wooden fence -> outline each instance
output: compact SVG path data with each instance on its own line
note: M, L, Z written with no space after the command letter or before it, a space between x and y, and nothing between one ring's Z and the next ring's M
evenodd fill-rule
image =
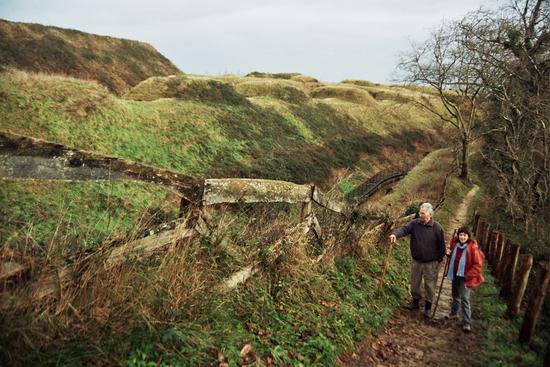
M41 179L44 172L48 171L52 179L67 180L130 179L158 183L176 190L182 197L180 209L183 218L170 228L151 233L146 237L134 239L111 250L105 257L105 267L111 267L132 259L147 256L174 244L183 239L207 234L213 229L207 218L206 208L220 204L243 203L289 203L301 205L300 223L284 232L281 239L269 246L266 252L273 258L277 258L282 242L295 243L312 231L317 240L323 244L324 234L316 214L316 206L338 214L348 223L354 207L343 200L328 197L316 185L259 179L200 179L137 163L70 148L42 140L0 131L0 178L15 179ZM15 309L31 302L36 303L48 297L55 297L71 281L76 279L78 270L70 264L60 269L55 269L26 284L23 280L29 277L33 260L4 249L0 263L0 310ZM236 272L219 286L223 289L231 289L247 279L259 270L259 263L252 263ZM368 228L360 228L361 232L356 239L360 245L364 234L383 230L388 224L375 222ZM401 178L405 173L400 172L393 175L382 177L383 181L375 184L369 191L377 190L385 183ZM12 284L23 285L22 292L13 292ZM413 218L410 216L396 220L396 225ZM323 252L311 261L321 261ZM350 224L348 230L360 230ZM443 192L447 181L446 177Z
M0 131L0 179L43 179L46 172L48 179L73 181L90 180L131 179L161 184L176 190L182 196L181 213L185 218L171 228L152 233L145 237L132 240L111 250L105 261L105 266L113 266L129 259L150 255L182 239L206 234L212 229L204 210L209 206L231 203L291 203L301 205L300 223L285 234L283 239L295 240L311 231L319 241L323 243L323 232L316 215L316 206L337 213L347 220L353 208L344 201L327 197L316 185L303 185L282 181L258 179L201 179L116 158L70 148L47 141ZM10 289L14 283L21 284L29 275L33 261L3 248L0 264L0 309L9 309L23 302ZM43 275L23 292L27 299L36 301L55 294L72 278L73 268L68 266ZM258 270L254 265L238 272L225 283L232 288ZM278 246L276 242L267 250L275 253Z
M475 214L473 222L473 232L486 256L486 260L490 263L492 271L496 281L501 287L500 295L507 301L507 312L509 316L513 317L519 314L522 305L526 303L522 324L519 333L519 341L529 343L534 335L536 325L542 310L548 292L550 280L550 262L540 262L536 264L533 272L533 257L528 254L520 255L521 246L505 238L504 234L490 226L479 214ZM524 302L525 292L529 283L532 292L529 298Z

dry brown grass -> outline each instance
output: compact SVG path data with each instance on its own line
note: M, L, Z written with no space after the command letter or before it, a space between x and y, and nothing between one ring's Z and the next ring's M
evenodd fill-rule
M288 80L292 78L301 75L298 73L274 73L256 72L256 71L248 74L244 77L264 78L275 79L286 79Z
M13 294L18 301L3 311L2 328L9 338L10 350L37 351L78 335L85 335L88 341L97 345L112 336L123 338L144 323L153 330L159 326L194 318L205 312L205 305L217 295L212 293L223 280L242 266L259 261L264 267L261 276L275 284L283 279L289 286L288 294L298 291L291 286L299 280L314 278L319 269L318 255L324 254L324 264L332 263L345 247L349 250L349 243L337 245L343 238L338 236L342 217L322 209L318 214L323 226L332 229L327 232L322 247L312 233L304 234L297 213L289 216L290 205L257 204L251 205L223 207L205 212L213 230L206 236L176 240L155 254L137 259L133 256L126 261L113 265L107 260L114 247L136 239L150 224L145 221L124 241L120 239L105 243L90 251L83 251L66 258L44 258L33 261L28 285L39 285L40 293L49 290L44 298L24 287L17 288ZM189 218L181 221L176 230L183 230L189 226ZM5 356L9 361L18 361L21 356L15 354ZM270 248L271 254L262 262L264 251Z
M292 77L291 76L291 80L300 82L305 83L319 83L319 80L313 77L299 74L301 75L296 75Z
M217 281L210 256L198 238L174 241L163 251L151 257L146 257L141 260L124 262L118 265L108 265L107 260L112 248L112 243L106 243L89 252L76 253L67 259L34 259L28 287L20 287L13 291L14 302L10 308L3 310L2 328L11 345L5 358L15 363L21 359L20 351L34 351L49 347L77 335L84 335L89 341L98 345L111 336L124 337L144 322L152 328L172 322L177 317L192 317L204 308L204 299ZM128 239L133 240L143 229L137 228ZM178 227L181 231L188 225L185 219ZM68 261L71 265L61 265ZM179 310L176 315L172 310Z
M365 87L377 86L381 84L379 84L364 80L344 80L340 83L344 84L348 84Z
M12 22L0 19L0 33L2 37L2 53L0 53L0 64L28 71L61 74L87 80L91 79L96 80L116 93L122 93L146 78L156 75L169 75L179 73L179 69L150 45L145 43L136 41L95 35L73 30L35 24Z

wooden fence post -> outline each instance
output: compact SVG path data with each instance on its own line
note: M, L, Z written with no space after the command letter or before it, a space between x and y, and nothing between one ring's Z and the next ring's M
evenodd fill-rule
M494 238L493 236L493 240L489 245L489 249L488 249L490 253L489 259L492 265L494 262L495 255L496 253L497 245L499 240L502 235L499 231L496 231Z
M514 317L519 313L520 306L528 283L529 276L533 263L533 257L530 255L522 255L520 259L520 266L517 273L517 280L510 299L508 305L508 315Z
M504 236L501 232L501 234L498 239L495 250L495 254L493 258L493 262L492 263L493 267L492 271L493 275L496 275L498 266L501 260L502 255L504 246Z
M483 232L483 236L482 241L483 247L485 250L488 244L488 239L491 228L489 224L490 223L486 223L485 228Z
M486 223L484 220L481 220L481 221L478 228L478 232L476 236L478 240L478 244L481 248L483 246L483 242L482 244L483 238L483 234L485 229Z
M512 290L512 286L515 278L516 273L516 269L520 251L520 245L516 243L511 246L510 251L508 258L507 266L502 269L502 286L500 292L500 296L508 300Z
M498 283L502 284L503 276L504 271L508 264L510 258L511 246L512 246L510 241L506 240L503 247L502 246L501 255L499 261L496 265L495 268L495 278L497 279Z
M479 246L481 246L481 235L483 228L485 224L481 217L480 217L476 231L474 234L478 242Z
M534 284L534 293L529 302L525 313L519 336L519 341L528 343L531 339L535 331L536 323L541 312L548 289L550 281L550 275L549 262L539 263L536 282Z
M478 210L474 211L474 216L472 228L472 234L476 235L478 227L480 218L480 216L477 212L477 211Z
M488 259L490 259L492 255L492 245L498 234L497 230L493 229L490 234L487 246L485 248L485 253Z

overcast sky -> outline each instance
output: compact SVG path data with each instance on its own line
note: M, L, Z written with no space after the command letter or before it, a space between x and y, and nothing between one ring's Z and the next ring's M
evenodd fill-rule
M138 40L150 43L184 72L216 75L229 73L243 75L253 71L274 72L297 72L315 77L326 82L336 82L346 79L362 79L377 82L387 82L391 80L399 52L408 49L411 41L421 41L444 19L456 19L480 6L493 6L496 0L338 0L204 0L200 1L182 0L0 0L0 18L12 21L29 22L74 29L97 34Z

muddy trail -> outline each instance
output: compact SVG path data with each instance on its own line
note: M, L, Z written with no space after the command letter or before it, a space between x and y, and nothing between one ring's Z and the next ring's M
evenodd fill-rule
M423 303L420 310L410 311L404 308L400 309L387 327L378 337L369 336L362 341L357 351L349 355L342 361L342 365L358 367L409 366L478 366L477 347L478 343L475 326L477 314L475 301L472 305L472 332L468 333L463 331L460 319L446 320L444 316L450 313L451 291L451 283L445 279L436 313L431 320L425 322L422 316ZM466 196L453 217L446 227L446 242L448 243L453 231L465 223L467 210L478 189L476 185ZM437 284L438 290L443 276L443 261L440 270Z

